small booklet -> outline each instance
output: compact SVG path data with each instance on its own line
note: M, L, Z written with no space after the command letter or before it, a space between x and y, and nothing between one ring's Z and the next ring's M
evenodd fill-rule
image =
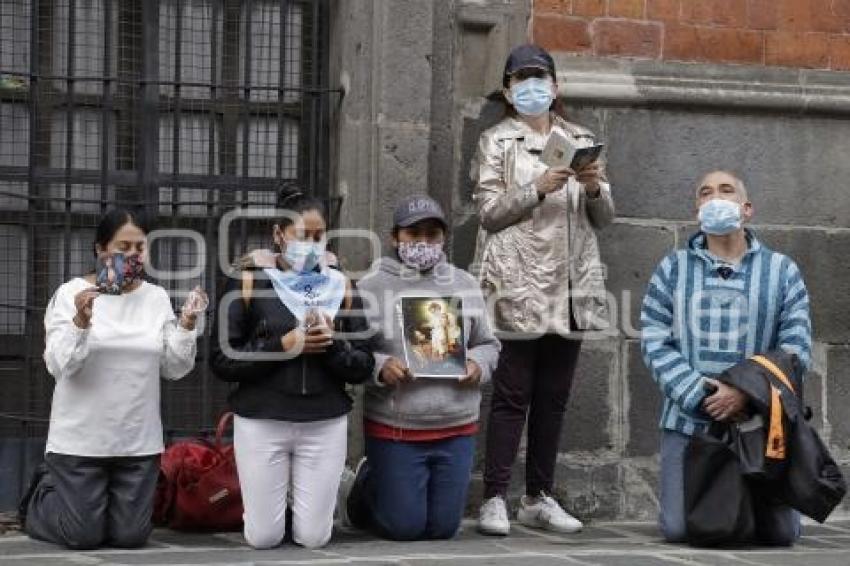
M571 140L556 131L552 131L541 155L541 159L548 167L568 167L576 171L580 170L598 159L604 147L604 144L597 144L585 147L576 146Z
M405 361L414 377L445 378L458 379L466 375L466 352L463 322L462 299L452 297L401 297L401 312Z

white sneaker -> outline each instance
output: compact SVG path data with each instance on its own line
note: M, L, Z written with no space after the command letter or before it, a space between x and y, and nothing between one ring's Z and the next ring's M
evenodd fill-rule
M519 522L525 526L563 533L574 533L580 531L583 525L580 521L568 513L551 497L542 492L534 502L527 496L522 496L517 516Z
M504 499L498 496L494 496L483 503L480 508L478 524L477 526L480 533L491 535L509 535L510 524Z

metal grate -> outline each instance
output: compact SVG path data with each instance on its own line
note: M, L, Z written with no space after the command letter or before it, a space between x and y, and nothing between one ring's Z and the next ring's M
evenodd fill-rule
M45 434L53 383L43 364L43 309L61 282L93 268L92 240L98 216L113 204L146 210L158 228L194 229L206 242L204 255L190 239L163 239L151 246L152 261L160 270L203 265L197 278L159 281L180 305L183 292L201 282L214 296L221 281L217 243L219 218L231 209L274 203L275 190L285 181L296 180L316 196L327 198L328 110L334 91L327 86L327 0L0 0L0 381L0 438L42 438ZM178 383L163 383L163 415L168 433L193 433L210 428L225 404L226 385L214 379L207 368L209 332L205 330L195 371ZM268 244L269 228L243 222L232 226L233 256L253 245Z

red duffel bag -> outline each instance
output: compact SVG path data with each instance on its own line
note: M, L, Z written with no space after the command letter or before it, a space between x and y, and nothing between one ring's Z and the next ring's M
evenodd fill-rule
M243 506L232 444L223 444L222 439L225 429L232 420L233 412L223 414L218 424L214 443L202 438L177 442L166 448L161 459L161 469L156 491L153 518L154 524L178 530L193 531L228 531L241 530L243 523Z

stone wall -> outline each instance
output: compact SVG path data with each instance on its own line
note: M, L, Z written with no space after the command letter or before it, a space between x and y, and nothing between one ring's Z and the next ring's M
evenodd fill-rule
M850 74L755 65L674 62L663 57L629 58L597 57L597 46L579 53L556 52L560 90L572 119L594 130L608 146L607 161L619 218L599 236L618 313L618 335L585 343L563 432L558 463L559 495L574 512L585 518L653 519L657 511L658 432L659 394L641 359L636 333L639 304L651 271L666 252L683 245L695 228L693 188L701 173L720 167L737 171L748 185L755 208L754 230L767 244L794 257L800 265L811 294L816 347L813 368L808 377L807 400L814 408L814 421L847 470L850 463L850 389L844 376L850 359L850 264L844 252L850 241L850 199L845 180L850 169L845 155L850 155ZM426 190L441 202L452 217L451 259L463 267L471 261L477 225L467 172L479 133L500 119L501 109L485 97L500 86L501 67L510 47L540 33L540 18L569 5L570 11L595 2L536 2L503 0L338 0L338 28L333 31L340 80L349 88L338 109L339 133L337 191L345 197L343 219L346 226L370 228L386 235L393 204L400 196ZM362 245L352 244L343 253L350 267L364 267L368 255ZM483 442L479 442L479 452L469 506L472 511L481 499L480 473ZM520 457L515 467L513 495L521 494L524 462ZM351 447L353 460L363 448L355 419ZM595 3L624 10L628 2ZM610 32L597 25L593 41ZM557 28L559 34L570 35L570 26ZM641 10L662 4L648 0ZM487 390L482 408L485 413L490 399Z

